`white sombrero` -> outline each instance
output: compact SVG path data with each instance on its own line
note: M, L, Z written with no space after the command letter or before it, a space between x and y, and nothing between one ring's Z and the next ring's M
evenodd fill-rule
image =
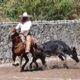
M23 17L33 17L30 15L26 12L24 12L22 16Z

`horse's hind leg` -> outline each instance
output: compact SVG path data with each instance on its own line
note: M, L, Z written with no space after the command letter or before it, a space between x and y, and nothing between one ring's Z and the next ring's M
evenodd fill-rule
M35 61L38 59L34 60L34 62L36 65L36 69L40 68L39 67L37 62Z
M38 59L36 58L37 59L33 58L31 63L30 64L29 68L30 66L30 70L32 70L32 64L35 63L37 68L38 68L38 65L36 61Z
M33 57L33 62L35 63L36 67L37 70L39 67L37 62L35 61L39 58L37 57Z
M46 69L47 65L45 59L45 57L43 57L39 58L41 59L43 66L43 70Z
M26 54L24 54L24 56L22 57L24 57L26 61L25 62L22 66L21 68L21 72L25 70L24 69L26 65L29 60Z
M22 54L20 57L20 69L22 66L22 61L24 56Z
M29 68L30 66L30 71L32 68L32 63L35 61L31 60L33 61L31 62Z

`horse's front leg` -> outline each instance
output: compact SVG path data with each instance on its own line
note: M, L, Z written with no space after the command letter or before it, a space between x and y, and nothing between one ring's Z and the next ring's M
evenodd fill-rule
M15 63L17 55L16 57L16 55L12 55L12 65L15 66L19 66L19 63Z
M15 66L16 55L14 53L12 56L12 65Z

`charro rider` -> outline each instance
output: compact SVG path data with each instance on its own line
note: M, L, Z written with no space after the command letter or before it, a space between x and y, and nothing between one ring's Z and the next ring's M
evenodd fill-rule
M25 51L26 53L29 53L30 51L31 42L32 42L32 36L30 35L30 30L32 25L32 22L30 20L31 17L33 16L27 14L27 12L24 12L22 16L21 22L18 23L18 25L16 26L16 31L21 34L20 36L22 40L22 42L26 44L26 48ZM23 36L23 35L25 35ZM26 36L24 37L24 36ZM25 37L27 37L25 38Z

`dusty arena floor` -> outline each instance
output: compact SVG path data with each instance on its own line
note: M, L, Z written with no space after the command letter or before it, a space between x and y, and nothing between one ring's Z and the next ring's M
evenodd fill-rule
M69 69L64 68L61 61L58 59L54 59L53 61L53 57L51 58L46 59L47 63L47 65L49 68L43 71L39 69L39 70L28 71L22 72L18 71L21 69L19 67L15 67L10 64L12 63L4 64L0 64L0 80L80 80L80 63L76 64L75 63L74 61L70 59L66 61L68 62L67 63L69 67ZM41 68L41 64L39 61L39 65Z

